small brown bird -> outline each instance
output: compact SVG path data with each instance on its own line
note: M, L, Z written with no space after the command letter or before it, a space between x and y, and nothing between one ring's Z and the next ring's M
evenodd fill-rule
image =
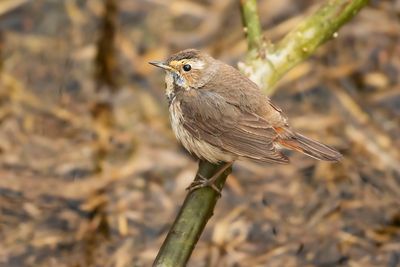
M201 187L208 186L219 192L214 183L217 177L224 171L231 166L234 160L241 159L248 159L262 162L281 163L288 163L289 159L279 150L283 148L298 151L319 160L334 161L340 161L341 154L334 149L300 134L291 129L286 118L281 109L271 103L270 99L260 91L257 85L236 69L206 54L194 49L188 49L172 55L164 62L151 62L149 63L166 71L166 94L169 104L169 109L171 124L176 137L189 152L204 160L214 163L226 162L223 167L209 179L204 178L190 185L189 190L193 190Z

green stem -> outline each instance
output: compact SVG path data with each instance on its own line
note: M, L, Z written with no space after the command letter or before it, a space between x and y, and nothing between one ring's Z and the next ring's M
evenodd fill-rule
M329 39L337 37L339 28L358 13L369 1L367 0L328 0L313 14L305 19L295 28L284 37L279 43L265 51L266 58L249 59L246 63L241 65L240 69L254 81L268 94L272 94L276 89L274 86L278 80L280 80L284 74L299 63L303 61L316 51L318 47Z
M160 250L152 266L163 267L176 267L185 266L206 224L212 215L219 196L218 192L209 187L198 189L188 194ZM199 180L199 173L204 177L210 177L223 165L214 165L205 161L200 161L198 174L196 176L195 180ZM215 184L221 191L225 183L227 177L231 171L231 167L217 179Z
M257 50L261 48L262 40L262 29L261 29L259 17L257 9L257 0L241 0L241 6L243 22L245 26L245 32L247 37L248 45L248 50L251 51Z

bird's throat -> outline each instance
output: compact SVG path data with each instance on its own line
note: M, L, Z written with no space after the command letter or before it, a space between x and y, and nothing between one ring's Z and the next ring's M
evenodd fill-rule
M165 79L166 87L166 96L169 104L170 106L172 102L179 91L187 91L190 89L187 84L184 78L179 74L175 72L167 72L166 75Z

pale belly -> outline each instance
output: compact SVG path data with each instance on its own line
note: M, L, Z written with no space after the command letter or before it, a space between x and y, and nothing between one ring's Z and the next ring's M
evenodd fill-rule
M179 101L173 100L169 108L171 125L176 137L189 152L195 155L200 159L204 159L212 163L217 163L222 161L226 162L230 162L235 160L235 156L229 153L223 151L217 147L210 144L206 142L193 137L182 125L183 118Z

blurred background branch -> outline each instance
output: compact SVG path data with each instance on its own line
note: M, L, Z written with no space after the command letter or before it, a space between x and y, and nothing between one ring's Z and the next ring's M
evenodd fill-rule
M32 0L2 0L0 4L0 16L13 10L21 6L22 5L27 4L27 3Z
M319 46L332 37L343 24L357 14L362 7L367 4L368 0L359 0L351 1L345 0L327 1L312 15L305 19L293 30L286 35L276 46L262 44L262 33L258 16L257 1L253 0L242 0L241 5L243 20L248 43L248 55L246 64L240 64L240 69L251 79L255 82L269 94L273 93L273 85L290 69L313 53ZM185 266L207 222L212 215L219 195L210 188L202 188L188 194L184 203L159 252L153 266L173 267ZM196 180L201 173L205 177L210 177L224 164L216 165L206 162L200 162ZM222 189L230 171L222 174L217 180L218 188ZM261 51L263 46L269 47L267 51Z

